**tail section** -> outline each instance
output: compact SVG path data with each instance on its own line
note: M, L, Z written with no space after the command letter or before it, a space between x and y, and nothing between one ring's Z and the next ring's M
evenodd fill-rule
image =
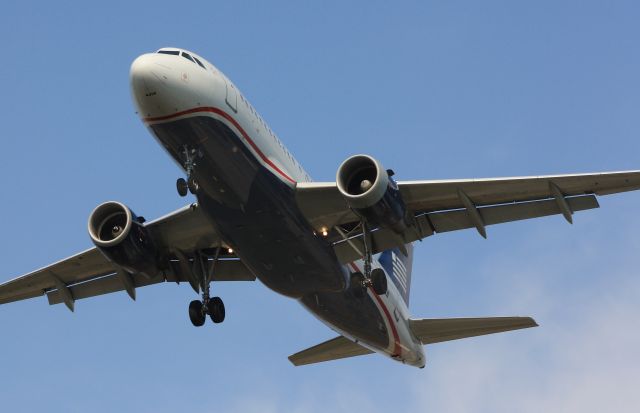
M488 318L461 318L439 319L410 319L409 324L410 328L416 337L424 344L429 344L496 333L539 326L531 317L490 317Z
M382 252L377 259L399 291L407 307L409 303L413 257L413 244L407 244L402 248L396 248Z

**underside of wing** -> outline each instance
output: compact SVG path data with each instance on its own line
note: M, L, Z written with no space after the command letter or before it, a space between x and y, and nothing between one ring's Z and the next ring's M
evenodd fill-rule
M296 366L311 364L334 360L363 355L372 354L372 351L342 336L340 336L289 356L289 360Z
M407 243L419 240L434 234L472 228L476 228L482 236L486 237L486 227L498 224L559 214L563 213L556 200L541 200L481 207L472 210L478 214L473 216L468 209L458 209L426 213L426 212L415 214L411 226L402 234L398 234L387 228L376 228L371 232L370 241L372 252L376 253L401 246ZM344 264L362 258L364 249L363 236L358 227L349 234L336 238L333 244L338 259ZM572 213L599 207L596 197L592 195L567 198L563 199Z
M156 244L162 247L163 253L158 255L160 270L153 274L149 274L127 270L107 258L100 249L95 247L0 285L0 304L36 297L46 294L50 304L65 303L72 311L76 300L119 291L126 291L134 300L136 288L167 281L176 282L188 282L196 291L200 290L200 281L206 277L211 281L252 281L256 278L251 272L235 255L227 252L213 229L199 211L195 204L143 225L156 237ZM214 257L212 251L224 251Z
M464 193L476 206L482 206L556 198L555 188L563 197L594 194L599 195L606 195L640 189L640 171L624 171L601 173L499 178L451 180L417 181L398 182L398 185L409 208L416 211L435 211L465 207L460 198L460 192Z
M375 253L406 244L438 233L470 228L475 228L483 237L487 237L486 226L514 221L560 214L571 223L575 212L599 207L596 196L640 189L640 171L606 173L482 179L427 181L399 181L397 185L407 210L408 222L407 228L401 232L380 226L371 230L371 250ZM322 183L301 183L296 190L296 199L304 215L317 231L328 234L328 241L332 243L340 262L347 263L362 257L364 249L364 239L359 216L350 208L335 182Z
M41 269L17 278L0 285L0 304L3 304L24 299L40 296L55 288L57 283L62 282L69 285L81 283L113 273L115 270L113 266L95 247Z

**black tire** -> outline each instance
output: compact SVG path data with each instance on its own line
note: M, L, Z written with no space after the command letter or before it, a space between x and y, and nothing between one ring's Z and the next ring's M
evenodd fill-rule
M188 189L193 195L196 195L198 191L199 188L197 183L194 177L193 176L189 176L187 183Z
M211 320L215 323L222 323L225 318L225 307L223 302L220 297L214 297L209 300L208 306L208 310Z
M387 290L387 280L386 275L382 269L378 268L372 271L371 276L372 285L374 292L378 295L382 295L386 294Z
M364 277L362 273L357 272L352 274L350 280L350 290L353 295L357 298L363 298L366 294L366 288L363 283Z
M188 187L187 183L184 178L179 178L176 183L177 190L179 195L182 197L186 196L188 192Z
M195 300L190 303L189 308L189 317L193 325L197 327L200 327L204 325L207 316L203 313L202 309L203 305L201 301Z

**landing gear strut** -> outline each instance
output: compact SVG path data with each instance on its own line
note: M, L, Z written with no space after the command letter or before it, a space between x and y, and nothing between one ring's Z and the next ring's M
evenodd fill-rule
M363 220L361 224L363 233L364 257L363 255L364 267L364 274L360 273L352 274L351 283L351 287L352 291L356 297L362 297L366 292L366 290L370 285L377 295L384 295L387 291L387 280L384 272L381 268L372 269L371 234L370 230L366 222Z
M193 274L199 274L198 281L200 289L202 292L202 300L195 300L190 303L189 308L189 316L193 325L197 327L204 325L208 314L214 323L220 323L224 321L225 317L225 309L223 301L220 297L210 297L210 286L215 268L220 252L220 248L217 248L211 264L209 267L209 257L201 252L197 253L194 260L194 266L199 264L201 271L194 271Z
M179 178L176 183L177 191L179 195L183 197L187 195L188 191L195 195L199 188L199 187L193 175L194 170L196 165L195 158L197 151L194 149L189 149L185 146L183 149L184 165L185 170L187 175L187 179Z

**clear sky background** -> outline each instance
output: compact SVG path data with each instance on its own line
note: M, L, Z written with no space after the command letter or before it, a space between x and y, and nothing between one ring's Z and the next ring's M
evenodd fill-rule
M93 207L106 200L121 200L149 220L184 205L173 186L181 171L150 136L134 113L128 82L129 65L137 55L168 45L191 49L214 63L233 80L316 180L333 180L339 163L353 153L368 152L396 171L399 180L487 177L639 169L640 131L640 6L637 1L516 1L130 2L61 2L5 2L0 15L2 46L0 118L2 124L0 157L2 282L90 247L85 221ZM260 283L213 284L215 292L226 300L227 320L221 325L192 328L186 306L195 296L188 285L165 284L139 290L137 303L123 293L79 301L74 314L41 298L0 307L0 410L4 412L172 412L179 411L224 412L428 411L435 412L636 412L640 403L640 253L640 192L600 198L601 209L577 214L572 227L560 216L488 228L488 241L471 230L434 236L417 245L410 304L415 317L532 315L540 328L427 347L428 366L420 371L375 355L301 368L291 367L286 356L335 336L294 301L275 294Z

